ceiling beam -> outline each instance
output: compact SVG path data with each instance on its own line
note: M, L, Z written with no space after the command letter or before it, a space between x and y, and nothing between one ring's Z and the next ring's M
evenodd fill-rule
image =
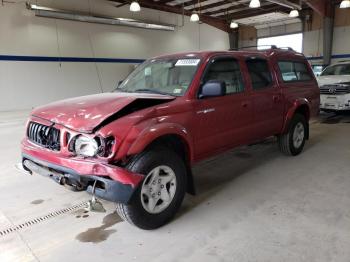
M305 0L306 3L310 8L323 17L328 17L332 16L332 1L328 0Z
M278 7L274 6L276 7L272 7L261 10L262 9L250 9L245 11L237 12L230 14L226 15L218 16L218 18L227 18L230 20L236 20L245 18L250 17L266 14L274 12L280 12L288 14L290 10L287 8L282 7Z
M233 6L237 8L248 7L247 5L241 4L235 4L234 6L232 1L220 1L222 2L218 2L202 6L200 8L201 11L205 11L205 10L217 7L219 7L226 4L232 4L232 8ZM188 9L189 11L193 11L199 8L193 8L192 9Z
M203 10L219 6L226 4L228 4L232 3L232 1L226 0L222 1L218 1L214 3L205 5L201 5L200 8L202 10ZM193 11L198 9L198 1L193 0L193 1L184 2L184 7L194 6L191 8L186 10L188 10ZM201 3L206 1L207 0L203 0L199 2ZM181 6L183 5L179 3L178 5L182 5Z
M302 10L301 9L301 5L295 3L287 0L266 0L269 2L277 4L281 6L286 7L292 9Z
M169 3L175 1L173 0L160 0L155 3L162 3L160 4L164 3L163 4Z
M189 1L181 3L180 2L175 5L176 6L180 6L184 5L182 6L187 7L193 5L194 5L198 6L198 2L201 3L206 1L208 0L191 0L193 1ZM227 0L223 0L225 1L217 1L220 2L231 2Z
M220 13L224 13L230 11L238 11L238 12L243 10L244 11L262 11L267 8L279 8L279 6L277 6L274 4L267 4L263 5L259 8L250 8L247 6L243 6L242 8L238 8L235 6L233 6L226 8L219 9L214 11L210 11L205 13L207 15L214 15ZM230 15L229 13L228 15Z
M160 1L156 2L149 0L138 0L139 4L143 7L166 12L173 13L181 15L183 14L187 16L191 16L192 12L191 12L187 10L183 10L183 8L175 6L171 6L157 3ZM201 14L203 15L200 15L200 21L207 24L226 32L230 32L231 30L226 20L219 18L212 17L205 15ZM129 1L127 0L109 0L113 2L125 3L129 3Z

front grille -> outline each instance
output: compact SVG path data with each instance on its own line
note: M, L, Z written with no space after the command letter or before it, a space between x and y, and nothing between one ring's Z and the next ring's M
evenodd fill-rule
M29 140L37 144L55 151L59 151L60 149L60 130L55 128L52 126L48 126L33 122L30 122L28 126L27 133Z
M338 84L334 84L332 85L324 85L320 87L320 94L328 94L333 95L346 94L350 93L350 86L348 85Z

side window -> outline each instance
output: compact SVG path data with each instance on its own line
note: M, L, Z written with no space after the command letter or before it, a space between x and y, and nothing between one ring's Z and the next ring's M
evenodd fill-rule
M284 61L279 61L278 64L282 77L282 78L284 82L301 81L307 81L312 80L312 76L310 74L306 65L302 62Z
M350 75L350 65L348 64L345 65L341 67L341 71L340 74L343 75Z
M238 62L234 59L228 58L223 59L219 59L213 62L209 67L205 74L204 79L204 83L210 80L215 80L224 81L226 84L226 93L229 94L243 92L244 86L241 73Z
M250 76L252 85L252 88L255 90L263 89L264 88L269 87L272 82L271 74L267 61L264 59L256 58L250 58L246 60L246 62Z

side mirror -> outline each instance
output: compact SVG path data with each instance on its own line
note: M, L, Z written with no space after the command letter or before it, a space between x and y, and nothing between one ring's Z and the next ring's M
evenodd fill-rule
M224 96L226 93L226 84L224 81L214 80L209 80L202 86L201 91L199 95L200 100L201 99L209 97L213 97Z

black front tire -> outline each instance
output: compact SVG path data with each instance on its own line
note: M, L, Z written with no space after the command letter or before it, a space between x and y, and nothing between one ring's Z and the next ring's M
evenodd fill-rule
M295 156L301 153L304 147L306 140L307 135L309 131L308 128L308 124L304 115L300 114L295 114L291 121L289 125L288 132L284 134L279 135L278 138L278 142L280 150L283 153L290 156ZM298 126L300 127L300 125L302 125L304 130L304 135L300 143L301 144L296 146L294 142L293 135L295 131Z
M169 205L166 209L156 214L148 212L144 207L141 201L141 190L143 185L142 181L128 204L117 203L116 211L122 219L142 229L149 230L158 228L169 222L175 215L182 203L186 190L186 169L185 164L181 158L174 152L165 148L154 148L144 152L135 158L128 164L127 169L133 172L146 175L155 168L161 166L166 166L170 168L174 171L176 178L176 188L175 193Z

